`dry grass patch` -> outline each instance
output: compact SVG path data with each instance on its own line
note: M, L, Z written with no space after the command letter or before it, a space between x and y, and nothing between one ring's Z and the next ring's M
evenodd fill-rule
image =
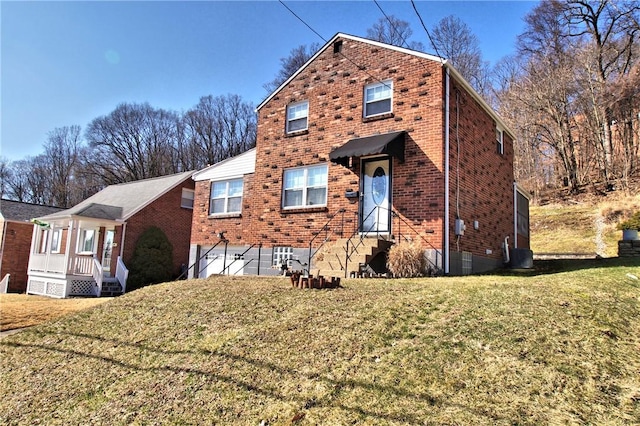
M530 206L531 248L535 253L581 253L598 254L604 257L616 257L618 248L617 243L621 238L621 232L615 228L618 222L640 208L640 195L626 196L617 193L594 204L584 203L573 205L552 204L543 206Z
M365 424L370 425L453 424L638 424L640 413L640 284L630 276L640 276L640 261L628 265L605 263L573 271L523 277L491 275L476 277L387 280L345 280L342 288L328 291L292 289L284 278L222 277L163 284L132 292L101 306L3 339L0 343L0 423L7 424L218 424L258 425Z
M110 298L85 298L57 299L39 296L22 294L0 294L0 331L10 330L37 325L46 322L53 320L66 315L98 305L110 300Z

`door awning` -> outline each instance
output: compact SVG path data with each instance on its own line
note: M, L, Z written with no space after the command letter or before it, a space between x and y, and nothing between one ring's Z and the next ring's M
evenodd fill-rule
M329 157L332 162L348 167L349 157L359 157L368 155L385 154L398 158L399 162L404 162L405 140L405 131L400 131L383 134L359 138L350 140L343 145L330 152Z

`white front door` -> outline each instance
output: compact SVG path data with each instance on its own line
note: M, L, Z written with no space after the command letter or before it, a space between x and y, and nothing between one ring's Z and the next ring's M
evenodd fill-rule
M361 191L362 197L360 217L360 231L365 234L372 233L390 233L391 211L391 183L390 162L389 158L379 160L363 160L361 183Z

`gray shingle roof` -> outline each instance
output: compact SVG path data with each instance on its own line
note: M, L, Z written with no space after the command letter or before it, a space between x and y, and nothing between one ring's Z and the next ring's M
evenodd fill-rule
M162 177L147 179L121 184L111 185L71 208L57 213L47 215L39 218L49 220L74 216L113 220L126 220L141 209L161 196L179 184L190 178L193 172L190 171Z
M58 212L64 210L61 208L27 203L4 199L0 199L0 216L6 220L17 221L29 221L34 218Z

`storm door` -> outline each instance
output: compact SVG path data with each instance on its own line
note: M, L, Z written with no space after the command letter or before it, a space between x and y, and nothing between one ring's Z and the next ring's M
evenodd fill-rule
M382 159L363 160L362 166L361 187L360 226L360 232L366 234L385 234L390 232L391 214L391 159L387 157Z

